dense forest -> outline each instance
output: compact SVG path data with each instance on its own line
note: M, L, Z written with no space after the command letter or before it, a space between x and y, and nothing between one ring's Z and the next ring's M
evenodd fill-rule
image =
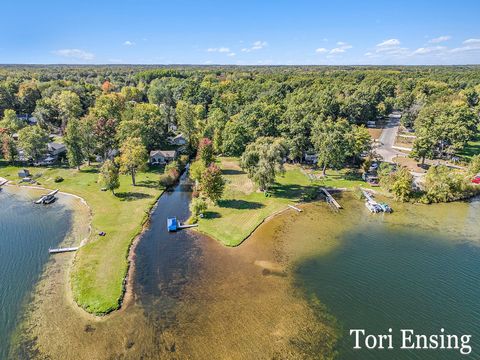
M69 165L78 167L84 162L100 157L106 160L117 149L130 149L133 154L141 147L145 152L169 146L168 138L181 133L187 141L187 152L193 156L201 139L210 139L215 153L240 157L249 145L265 138L281 138L284 155L292 161L301 161L307 153L317 153L319 166L338 168L354 161L369 148L369 139L364 124L386 116L394 110L402 111L402 124L416 134L412 155L418 160L454 157L472 140L478 137L480 80L480 66L418 67L327 67L317 66L287 67L179 66L32 66L13 65L0 67L0 128L3 156L7 161L28 160L38 161L44 155L49 134L56 134L67 145Z

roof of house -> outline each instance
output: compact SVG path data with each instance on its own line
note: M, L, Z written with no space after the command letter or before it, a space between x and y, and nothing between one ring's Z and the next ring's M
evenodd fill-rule
M51 142L52 143L48 143L48 148L51 150L61 150L66 148L64 144L57 143Z
M154 150L150 152L150 157L153 157L158 155L162 156L166 158L172 158L176 156L176 151L174 150Z

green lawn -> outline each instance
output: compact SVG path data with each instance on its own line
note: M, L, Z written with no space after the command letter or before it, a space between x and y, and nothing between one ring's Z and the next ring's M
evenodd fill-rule
M105 314L118 308L123 292L123 283L128 267L127 257L129 248L135 236L139 233L151 207L162 192L157 186L158 182L158 170L139 174L137 178L137 187L132 187L130 176L121 176L121 187L116 191L117 195L100 191L101 186L97 182L98 177L97 168L93 166L89 168L85 167L80 171L64 168L28 168L32 174L41 185L50 189L58 188L63 191L77 195L85 199L92 210L92 235L89 243L77 252L71 275L71 284L75 301L88 312L96 314ZM18 167L4 166L0 164L0 176L18 182ZM58 176L64 177L64 181L56 184L53 179ZM102 237L97 235L100 230L106 232L106 236Z
M476 155L480 154L480 134L474 141L470 141L464 149L459 153L460 157L461 157L469 161L474 155Z
M320 186L333 187L352 187L360 185L364 186L365 182L357 180L345 180L345 172L327 172L327 179L323 180L312 181L302 172L298 166L287 165L285 175L277 177L277 182L271 192L272 196L268 197L261 193L240 168L236 158L220 158L219 162L227 183L223 198L217 206L210 206L203 219L200 219L198 230L216 239L226 246L236 246L243 242L268 216L286 208L288 204L292 204L301 200L302 195Z

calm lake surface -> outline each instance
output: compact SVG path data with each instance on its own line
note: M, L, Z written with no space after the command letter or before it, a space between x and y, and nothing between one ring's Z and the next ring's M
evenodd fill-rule
M428 206L407 206L395 205L398 212L391 215L371 215L356 206L355 201L349 201L346 213L337 215L339 223L351 224L346 231L336 235L338 244L334 250L316 256L306 257L297 263L295 273L298 286L303 287L307 293L315 295L339 321L341 336L339 344L340 359L458 359L464 357L458 350L399 350L401 343L400 329L413 329L416 334L440 334L440 329L444 327L445 333L458 335L467 334L472 335L471 345L474 351L468 358L478 358L480 350L480 203L478 200L467 204L463 203ZM354 337L349 336L349 329L365 329L367 334L388 334L389 327L393 329L395 350L353 350ZM319 240L329 235L321 233L322 221L318 221ZM294 225L309 227L310 223L299 219ZM321 215L321 211L311 209L313 213Z
M104 318L94 319L65 300L66 277L62 275L70 265L70 261L52 263L37 294L27 327L35 339L34 353L30 347L19 347L19 358L79 359L98 360L114 358L135 359L270 359L274 358L317 359L321 353L326 358L351 359L466 359L457 351L420 351L410 352L352 351L353 339L348 336L349 328L364 328L367 332L382 334L389 329L413 328L417 333L437 333L441 327L454 334L471 334L474 352L468 358L477 358L480 350L480 247L479 226L480 202L420 206L392 203L394 214L370 214L361 201L346 193L336 196L345 208L336 214L323 202L304 205L302 213L287 211L260 226L249 239L239 247L227 248L191 229L169 234L166 230L166 217L176 216L180 221L187 219L191 188L183 181L175 190L162 195L151 217L150 227L143 235L135 251L134 299L119 311Z
M17 191L13 193L6 187L0 193L0 359L5 359L7 355L12 332L15 328L22 305L25 301L42 272L43 267L49 258L48 248L53 247L60 243L69 231L71 218L70 210L59 202L47 206L33 205L33 197L28 196L25 191Z

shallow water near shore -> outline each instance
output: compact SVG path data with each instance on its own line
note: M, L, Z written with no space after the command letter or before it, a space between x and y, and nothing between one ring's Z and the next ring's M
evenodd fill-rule
M441 334L441 329L445 328L445 334L470 335L471 357L476 358L480 352L480 308L478 302L480 298L480 236L479 231L480 203L478 199L468 203L455 203L430 206L394 205L396 212L390 215L369 215L354 201L348 203L348 207L339 217L339 223L348 223L352 225L338 237L338 246L334 251L306 257L295 264L295 275L297 286L318 297L338 320L341 328L338 347L340 359L458 359L464 357L459 350L401 350L401 329L413 329L416 334ZM388 328L392 328L394 350L368 350L361 341L362 350L354 350L355 338L349 334L349 329L364 329L366 334L389 334ZM294 225L306 229L309 225L299 219ZM292 233L285 235L292 240Z
M453 333L470 331L479 336L474 326L480 323L477 303L479 270L478 231L479 202L424 206L392 204L396 210L393 214L371 215L361 202L348 193L338 195L345 209L336 214L323 202L303 205L304 212L287 211L259 227L247 241L237 248L228 248L190 229L168 234L166 230L166 217L175 216L182 221L188 217L188 204L191 194L188 184L182 183L173 192L165 193L152 213L150 227L143 235L135 251L134 296L121 310L100 318L89 315L72 303L69 293L68 271L72 258L66 255L51 262L35 290L34 297L23 327L29 335L17 344L14 358L89 359L171 359L234 359L309 358L384 359L385 352L352 352L348 328L361 326L379 334L387 329L409 326L423 332L443 325ZM388 358L428 358L429 352L393 353ZM443 358L458 358L458 352L442 353ZM432 352L430 358L438 360L438 353Z
M57 245L62 241L70 229L71 223L71 210L62 200L47 206L33 204L33 192L5 187L0 193L0 359L5 359L8 353L10 338L17 323L22 303L29 303L28 295L41 274L43 267L49 259L48 249Z

